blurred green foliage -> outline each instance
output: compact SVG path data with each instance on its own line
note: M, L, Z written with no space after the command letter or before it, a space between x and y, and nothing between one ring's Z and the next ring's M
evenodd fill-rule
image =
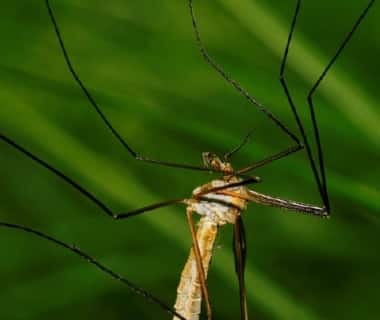
M315 218L282 213L281 210L251 205L245 215L248 238L247 286L251 319L377 319L380 281L379 230L379 158L380 8L377 3L315 97L326 161L332 207L332 219L324 221ZM255 129L252 141L233 161L237 168L284 148L291 143L277 128L214 73L202 60L195 45L186 1L163 0L123 1L52 1L69 52L80 75L121 134L140 153L158 159L200 164L202 151L225 152L237 144L250 127ZM68 174L94 193L116 211L123 211L167 199L189 195L192 189L213 177L207 174L136 163L111 136L71 78L65 65L43 1L3 0L0 23L1 51L0 74L0 130ZM177 282L190 245L183 207L171 207L116 223L103 215L98 208L44 169L2 143L0 147L0 220L28 225L77 245L132 281L145 288L171 305L175 297ZM170 315L101 273L77 257L49 243L19 232L3 229L0 233L0 319L169 319ZM278 72L295 1L221 0L194 2L204 40L211 53L221 65L295 131L294 122L278 81ZM311 1L304 1L291 52L287 74L304 120L311 131L305 99L308 90L367 1ZM256 189L272 195L316 204L320 202L306 157L303 152L256 171L264 180ZM237 319L239 315L237 285L234 273L231 245L231 227L221 230L210 273L209 284L216 319Z

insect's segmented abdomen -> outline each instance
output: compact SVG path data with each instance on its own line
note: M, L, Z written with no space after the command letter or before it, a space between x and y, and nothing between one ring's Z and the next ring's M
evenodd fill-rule
M191 248L190 254L181 275L180 283L177 289L177 297L174 310L188 320L198 320L200 314L202 297L200 281L195 256ZM216 222L212 221L209 217L205 216L200 219L198 227L197 236L199 247L206 279L212 253L213 247L217 232L218 227ZM178 318L174 316L173 320L178 320Z

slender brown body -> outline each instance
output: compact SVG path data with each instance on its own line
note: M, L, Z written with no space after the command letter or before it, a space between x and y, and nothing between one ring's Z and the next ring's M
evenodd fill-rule
M201 311L202 293L198 269L193 249L191 249L190 254L181 275L181 279L177 291L177 298L174 309L188 320L197 320ZM207 217L202 217L200 220L198 225L197 238L200 250L205 277L207 277L207 275L211 259L213 247L217 233L218 225ZM174 320L178 320L178 318L174 316Z
M242 211L245 209L248 202L255 202L264 205L272 206L319 216L328 216L325 208L277 198L265 195L249 189L243 184L234 187L234 185L244 181L237 176L233 175L233 169L228 162L224 162L214 155L209 153L203 154L205 165L211 168L220 169L228 173L220 179L214 180L195 189L192 198L183 201L187 206L188 215L196 212L201 215L196 236L194 231L192 232L193 236L193 246L181 275L180 282L177 289L177 299L174 307L176 312L181 315L187 320L198 320L201 310L202 295L207 297L207 291L205 283L213 251L213 247L217 232L219 227L228 223L235 224ZM247 314L246 303L242 308ZM207 319L211 319L210 312ZM176 316L172 320L179 320ZM255 177L257 183L259 178ZM211 308L208 305L209 313ZM231 175L227 174L231 171ZM199 257L197 261L197 254Z
M192 198L186 201L188 212L196 212L202 216L199 222L196 237L199 249L200 257L203 266L204 278L207 278L210 263L214 244L217 233L219 227L227 223L234 224L237 218L246 207L246 200L232 195L227 195L217 192L213 192L207 193L207 191L215 188L222 187L230 183L239 182L238 178L229 176L221 180L214 180L194 190ZM192 248L184 268L181 275L181 279L177 291L177 297L174 309L187 320L198 320L201 310L202 295L200 274L195 255L194 248ZM243 186L226 189L235 195L248 196L248 190ZM175 316L172 320L179 320Z

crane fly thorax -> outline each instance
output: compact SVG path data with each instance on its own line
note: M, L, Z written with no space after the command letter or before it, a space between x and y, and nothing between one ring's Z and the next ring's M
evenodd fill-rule
M206 216L219 225L223 225L227 223L234 224L238 215L240 215L240 212L246 208L246 201L238 197L238 195L246 193L245 188L240 186L223 189L222 190L207 192L210 190L222 187L232 182L236 182L240 181L235 178L234 181L215 180L194 189L192 198L187 201L188 206L190 206L192 210L196 212L202 216ZM226 190L228 194L223 193ZM236 196L232 195L236 193Z

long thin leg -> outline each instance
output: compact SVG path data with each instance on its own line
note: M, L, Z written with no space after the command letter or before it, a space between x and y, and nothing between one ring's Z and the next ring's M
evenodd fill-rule
M154 204L137 209L130 211L126 213L119 213L112 216L116 219L122 219L152 211L156 209L176 204L185 204L190 200L181 198L182 199L174 199ZM195 196L198 198L202 198L205 194L216 192L230 188L257 183L261 180L257 177L250 177L245 179L238 182L230 183L223 186L219 187L212 188L199 193ZM203 200L208 201L208 198ZM217 200L212 200L213 203Z
M212 320L212 310L206 280L206 275L202 261L202 259L196 233L192 216L193 216L193 212L191 208L187 207L187 218L189 226L192 239L192 246L197 266L201 286L202 294L204 298L207 312L207 316L208 320Z
M169 307L163 302L142 288L129 281L129 280L105 266L89 255L77 247L66 243L51 236L40 231L24 226L0 221L0 227L13 229L31 234L43 239L50 241L56 245L67 249L73 253L79 256L91 264L104 273L108 275L114 279L119 281L123 284L127 286L130 290L152 302L158 305L163 309L172 315L177 317L182 320L187 320Z
M0 139L18 151L34 161L63 180L65 182L81 193L83 195L90 200L95 204L106 214L111 217L115 216L114 215L111 209L105 204L101 201L99 199L76 182L70 178L61 171L55 168L51 165L45 161L30 152L23 147L4 135L0 133Z
M150 205L140 208L124 213L119 213L114 215L114 218L117 220L123 219L138 215L143 213L150 212L157 209L177 204L184 203L185 199L181 198L183 199L174 199L161 202Z
M116 220L124 219L141 214L152 211L156 209L176 204L185 203L186 199L175 199L164 201L126 212L116 213L98 198L78 183L56 168L7 137L0 133L0 139L21 153L34 161L44 168L51 172L91 201L96 205L108 216ZM206 193L212 192L216 190L225 189L231 187L255 183L261 180L257 177L250 177L237 183L233 183L225 186L209 190Z
M134 159L148 163L160 165L169 167L178 168L201 171L206 171L221 172L221 171L209 168L202 166L186 164L181 164L157 160L146 157L139 154L127 143L113 126L103 112L90 92L77 73L72 63L64 43L59 27L49 0L45 0L46 6L57 37L59 42L59 44L68 68L75 81L78 85L87 98L91 105L112 134L119 142L129 153Z
M257 162L242 169L236 173L241 174L246 173L256 168L263 166L276 160L284 157L294 152L301 150L303 146L297 136L288 129L286 125L281 122L277 117L262 104L258 100L253 97L235 80L231 77L211 58L206 49L201 38L196 18L195 17L193 5L193 0L189 0L189 6L193 29L198 46L202 56L207 63L224 79L230 84L243 96L253 105L266 115L286 134L294 141L296 142L296 145L285 150L268 157L260 162Z
M280 70L280 81L284 91L287 98L292 112L295 118L298 127L302 137L303 142L305 146L311 167L314 176L316 181L317 186L323 202L326 207L328 205L328 201L326 196L327 192L321 182L320 176L318 171L316 165L311 149L305 130L289 90L285 76L285 69L287 61L290 46L294 31L301 5L301 0L297 0L295 12L292 20L291 27L288 38L284 53L282 62Z
M288 129L286 125L283 123L269 110L255 98L248 93L241 85L224 71L221 66L216 63L210 56L207 51L202 41L199 30L197 22L195 16L193 6L193 0L189 0L188 4L189 4L190 13L192 21L192 24L198 46L202 56L207 63L225 80L231 85L244 97L253 105L262 112L270 119L286 134L299 145L299 140L297 136Z
M156 209L176 204L185 204L190 200L181 198L183 199L174 199L154 204L124 213L115 214L114 217L116 219L121 219L126 218L137 215L152 211ZM206 194L216 192L230 188L256 183L260 182L260 178L256 177L249 177L245 179L238 182L230 183L220 187L211 188L202 192L198 193L195 197L200 198ZM212 201L213 202L217 201L214 198ZM207 198L203 200L208 201Z
M61 179L99 207L106 215L114 219L123 219L159 208L176 204L183 202L183 199L175 199L158 203L124 213L114 213L105 203L100 200L94 195L83 187L78 183L66 175L61 171L55 168L51 165L45 161L30 152L23 147L7 137L1 134L0 135L0 140L2 140L10 146L34 161L44 168L51 172Z
M246 293L245 284L245 276L246 254L247 247L246 242L245 231L243 221L241 216L239 215L234 225L233 240L233 249L235 261L235 270L237 274L239 284L240 300L241 320L248 320L248 313Z
M286 80L284 75L289 49L301 4L301 0L298 0L289 35L282 62L280 73L280 81L284 90L300 131L309 159L312 170L323 202L327 213L329 213L330 208L324 162L319 130L317 122L312 98L315 92L326 75L352 37L354 33L376 0L371 0L367 6L356 21L353 27L345 38L343 42L339 47L337 51L313 86L309 92L307 99L314 132L314 137L316 142L319 170L318 170L303 126L288 88Z
M329 211L329 203L327 189L327 184L325 170L323 154L321 145L319 129L317 123L313 101L313 97L316 91L323 80L326 76L328 72L337 60L343 50L349 42L357 29L361 23L368 13L373 4L374 4L375 0L371 0L354 24L352 28L348 33L332 58L315 83L310 90L307 99L314 130L314 136L316 141L318 158L319 162L319 167L321 174L323 189L325 193L326 201L326 207Z

